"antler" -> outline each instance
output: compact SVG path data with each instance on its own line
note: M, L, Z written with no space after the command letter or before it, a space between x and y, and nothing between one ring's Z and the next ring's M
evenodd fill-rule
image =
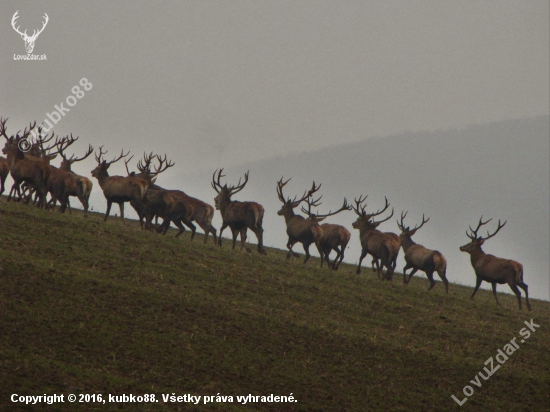
M221 177L225 177L225 175L222 175L224 168L220 168L222 169L216 169L214 173L213 174L213 179L211 184L214 189L218 194L222 188L222 186L220 182ZM216 178L216 172L218 172L217 181Z
M356 206L355 207L351 206L352 208L358 216L361 216L366 215L365 209L366 207L366 205L363 206L362 204L366 199L369 196L367 195L366 194L364 198L362 198L362 195L360 195L359 199L355 198L354 200L356 204Z
M248 181L249 172L248 170L245 174L245 179L243 183L241 185L241 178L239 178L239 181L237 185L235 186L229 186L229 190L231 194L233 194L237 193L243 189Z
M499 220L497 229L491 235L488 230L487 233L487 237L484 237L486 238L480 236L478 237L477 233L481 226L485 225L486 224L492 220L492 218L484 222L482 220L482 215L479 222L475 230L473 230L470 225L469 228L471 232L471 236L467 231L466 233L468 237L472 240L477 240L479 239L486 240L496 235L504 226L507 222L501 223L500 218Z
M472 226L469 226L469 228L471 232L471 234L468 233L468 231L466 231L467 236L472 240L474 240L478 239L477 234L477 233L481 226L482 226L486 224L492 220L492 218L484 222L482 220L483 216L481 216L478 225L475 230L470 227Z
M310 209L312 205L314 206L318 206L318 204L312 203L311 206L308 200L308 209L307 212L303 206L301 211L305 213L309 216L315 218L319 220L325 219L327 217L335 215L345 210L351 210L352 206L347 203L347 199L345 198L344 197L344 202L342 207L334 212L330 211L326 214L318 214L316 215L311 213ZM317 199L318 200L321 198Z
M407 231L408 232L416 232L416 230L420 229L424 224L428 222L430 218L426 219L423 213L422 222L419 226L416 226L412 229L409 228L404 226L404 219L406 216L408 212L402 212L401 215L401 222L397 222L399 229L403 232Z
M387 199L387 197L385 197L385 205L381 210L380 208L377 212L370 214L368 214L369 218L370 219L381 214L385 212L389 206L390 205ZM378 223L380 223L385 221L389 219L386 219L380 222ZM392 216L393 214L393 208L392 210Z
M291 204L293 208L299 205L301 202L309 197L309 192L305 191L301 198L298 201L296 196L291 200L290 201L290 197L286 200L283 194L282 189L291 179L290 177L286 182L283 182L283 177L281 177L277 184L277 190L278 196L280 201L286 204L286 203L290 203Z
M133 174L129 171L128 167L128 164L132 159L134 156L132 155L129 159L125 160L124 161L128 176L130 176Z
M9 118L0 118L0 134L4 136L7 139L9 139L6 133L6 127L5 125L8 119Z
M167 160L167 155L165 154L164 158L162 158L158 155L156 155L157 159L159 160L159 164L158 169L155 165L155 172L152 174L155 175L155 176L163 172L169 168L175 165L175 163Z
M399 221L397 221L398 228L403 232L407 231L408 229L408 228L404 226L404 219L409 211L405 212L402 211L401 214L401 220Z
M224 188L228 190L231 195L237 193L243 189L248 181L249 171L245 172L245 180L241 185L241 177L239 180L238 185L228 187L226 183L222 188L220 181L221 177L225 177L225 175L222 175L223 168L216 170L213 175L213 179L211 184L214 189L218 194L220 191L220 189ZM216 177L216 173L218 173L217 180Z
M103 145L99 147L100 152L99 157L97 154L93 154L95 155L95 158L98 164L103 163L101 162L106 161L103 159L102 161L102 156L108 152L108 151L103 152Z
M130 152L128 151L129 152L125 154L124 155L123 150L121 150L121 154L116 158L114 159L110 162L108 163L110 164L114 163L118 161L122 158L127 156Z
M154 155L152 151L149 155L144 152L143 159L143 161L140 159L137 166L138 170L142 173L147 173L147 174L151 173L150 168L152 159Z

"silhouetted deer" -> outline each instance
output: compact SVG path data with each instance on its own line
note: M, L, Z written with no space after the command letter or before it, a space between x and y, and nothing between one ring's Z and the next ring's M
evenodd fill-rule
M430 282L430 286L428 290L430 290L435 286L435 282L433 278L433 273L437 272L439 276L444 283L448 294L448 281L446 277L446 272L447 262L443 255L438 250L431 250L413 241L412 237L430 218L426 219L423 215L421 224L413 228L405 227L404 222L407 212L401 214L401 220L397 222L398 226L401 231L400 238L406 264L403 270L403 278L404 284L408 284L413 275L419 270L425 272ZM408 278L405 270L412 269Z
M228 226L232 232L233 240L233 250L235 246L237 234L240 233L241 239L241 251L244 247L250 253L250 249L245 246L247 228L250 228L255 234L258 240L258 244L257 249L260 254L266 254L263 244L263 229L262 225L264 213L264 207L258 203L247 201L248 202L232 201L231 197L243 189L248 181L249 171L246 172L244 181L241 185L241 178L236 186L221 185L220 180L225 175L222 175L223 168L214 172L211 185L218 194L214 199L216 209L220 210L221 215L223 222L218 239L218 244L221 248L221 238L223 230Z
M466 232L467 236L471 239L470 243L460 247L460 250L470 254L471 263L476 275L476 285L473 293L471 297L473 299L483 281L491 282L494 297L498 305L500 305L496 292L496 284L508 284L517 297L520 310L522 309L521 294L518 286L524 290L526 297L526 305L529 311L531 308L528 298L528 286L523 280L523 266L519 262L512 260L500 258L483 252L481 247L486 240L496 235L506 223L506 220L502 225L499 219L497 230L490 235L488 231L486 237L482 237L477 235L478 230L484 225L491 221L492 219L483 222L481 217L477 227L474 231L470 226L470 233Z

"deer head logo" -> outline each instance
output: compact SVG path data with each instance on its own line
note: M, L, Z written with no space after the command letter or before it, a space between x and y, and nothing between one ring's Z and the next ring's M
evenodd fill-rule
M40 30L34 30L33 35L29 37L26 32L19 31L19 26L16 27L16 20L19 16L18 15L18 11L16 11L12 18L11 24L14 30L21 35L22 39L25 41L25 45L26 49L29 54L33 52L34 45L37 37L43 31L47 24L49 19L48 15L45 12L44 16L45 20L43 26Z

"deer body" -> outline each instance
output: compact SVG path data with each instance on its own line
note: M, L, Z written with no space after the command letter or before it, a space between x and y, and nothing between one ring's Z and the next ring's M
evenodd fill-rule
M101 157L103 153L100 146L100 156L95 155L98 165L90 174L97 179L107 201L107 209L104 221L106 221L109 215L111 207L113 202L119 205L122 220L124 224L124 203L134 201L141 209L143 206L143 201L150 183L144 179L136 177L109 176L107 169L113 163L119 160L123 157L128 156L122 154L116 159L110 162L102 161Z
M397 223L401 231L400 238L400 242L403 249L406 264L403 270L403 278L404 284L408 284L413 275L419 270L425 272L430 282L430 286L428 290L430 290L435 286L435 282L433 278L433 273L437 272L439 276L444 283L448 294L448 281L446 277L446 272L447 262L443 255L438 251L429 249L412 241L412 237L429 219L424 218L421 224L412 229L404 225L404 219L407 213L401 213L401 221ZM407 280L407 269L412 269Z
M6 138L6 143L2 151L7 157L7 161L12 178L14 182L8 196L8 201L10 201L17 191L20 200L22 198L20 185L25 182L29 184L36 189L40 200L39 207L46 207L46 198L47 192L46 181L50 173L49 165L39 159L28 157L21 150L19 146L20 142L29 136L37 123L32 124L28 131L26 127L22 136L7 136L5 126L7 119L0 119L0 134Z
M337 270L344 257L344 252L352 234L344 227L340 225L326 223L320 225L322 232L320 243L327 264L335 270ZM331 266L329 256L332 250L336 251L336 256Z
M64 146L59 146L59 152L63 159L59 168L59 169L72 174L75 181L77 185L76 191L76 195L83 206L84 210L84 215L86 218L89 206L89 199L93 186L92 181L86 177L77 174L72 171L72 163L83 160L87 158L93 151L91 144L88 150L85 155L79 158L74 158L74 155L68 158L63 154Z
M523 280L523 266L517 261L501 258L486 253L481 249L484 241L494 236L505 224L499 222L497 230L493 233L484 238L476 235L481 226L489 222L491 218L484 223L481 218L477 228L474 231L470 226L471 234L466 233L472 242L460 247L460 250L469 254L472 266L476 275L476 285L473 293L470 298L473 299L483 280L491 283L494 296L498 306L500 304L496 292L496 284L508 284L518 299L519 309L522 310L521 293L517 286L524 290L526 297L526 305L529 311L531 308L528 298L528 286Z
M392 233L384 233L376 229L379 224L390 219L393 215L393 209L390 216L380 221L370 220L374 217L383 213L389 206L387 199L384 208L372 214L367 214L365 210L365 206L360 206L366 199L366 195L364 199L355 200L357 206L352 208L359 217L352 225L354 228L359 230L359 233L362 250L356 272L356 274L360 274L361 270L361 262L368 253L373 257L373 264L376 264L378 277L391 281L393 273L395 269L395 264L400 247L400 242L398 236ZM386 266L386 274L382 277L382 269Z
M287 247L289 251L287 255L287 259L291 259L291 256L299 257L299 255L292 251L292 246L298 242L302 243L305 254L303 265L310 259L309 247L313 242L316 246L322 261L323 253L320 243L323 232L318 223L295 214L292 207L289 208L287 204L285 204L278 214L284 216L286 225L287 227L286 232L288 236Z
M257 249L260 254L266 254L263 244L263 222L264 210L263 206L258 203L249 201L244 202L231 200L231 196L243 189L248 180L248 171L245 175L245 180L243 184L238 183L236 186L221 185L220 180L223 169L218 172L217 180L215 176L217 171L214 172L212 186L218 194L214 199L216 209L220 210L223 223L218 238L218 244L221 248L221 239L223 231L228 226L232 233L233 240L232 249L236 248L235 247L237 235L240 233L241 241L241 251L244 247L250 253L250 249L245 246L246 234L248 228L254 232L258 240L258 244Z

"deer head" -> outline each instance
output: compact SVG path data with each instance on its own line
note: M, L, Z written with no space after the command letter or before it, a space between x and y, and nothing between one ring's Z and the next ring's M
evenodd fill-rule
M49 20L48 16L45 12L44 16L45 20L41 29L39 30L34 30L32 35L28 36L26 32L22 32L19 30L19 26L15 27L18 16L18 11L16 11L12 18L11 24L14 30L21 35L22 38L25 42L25 48L29 54L33 52L34 47L36 39L46 26Z
M277 183L277 192L279 200L283 203L282 207L277 213L278 215L283 216L290 213L293 216L293 209L297 207L301 202L305 200L320 188L320 185L316 187L314 181L312 188L309 192L305 191L301 198L298 201L296 196L292 199L288 198L285 200L282 189L291 179L289 179L285 182L283 182L283 176Z
M116 162L122 158L128 156L129 152L124 155L122 150L121 153L118 157L109 162L108 162L101 157L108 152L102 150L103 146L99 147L100 152L99 156L95 154L95 158L98 164L98 165L95 169L90 172L93 177L100 178L101 175L106 175L108 169L111 164Z
M362 230L367 229L371 230L375 229L382 223L388 220L392 217L394 212L393 207L391 213L388 217L384 219L376 222L373 218L385 212L389 206L389 202L385 196L385 206L381 209L376 212L370 214L366 213L366 203L364 206L363 204L366 199L368 195L363 198L360 195L359 199L355 199L356 207L350 206L355 212L358 216L358 219L351 225L356 229Z
M412 230L410 227L404 225L404 219L406 216L408 212L402 212L401 215L401 220L397 222L398 227L401 231L402 232L400 236L403 237L412 237L416 232L419 229L426 223L430 220L429 219L425 219L424 213L422 218L422 222L419 226L415 226Z
M474 231L469 225L470 233L466 230L466 235L470 238L471 242L465 245L460 247L460 250L471 254L472 252L481 251L481 247L486 240L496 235L500 230L507 222L501 223L500 218L499 220L497 229L491 234L488 231L486 237L482 237L477 234L478 230L484 225L490 222L492 219L483 222L481 217L479 221L478 225Z
M236 193L237 193L243 189L248 181L249 171L245 172L245 180L241 185L241 178L239 178L238 184L234 186L221 185L220 181L221 177L226 177L223 174L222 176L223 168L215 171L213 175L213 179L211 184L214 189L219 194L214 198L216 209L219 210L222 203L226 203L231 201L231 196ZM217 178L215 177L217 172Z

